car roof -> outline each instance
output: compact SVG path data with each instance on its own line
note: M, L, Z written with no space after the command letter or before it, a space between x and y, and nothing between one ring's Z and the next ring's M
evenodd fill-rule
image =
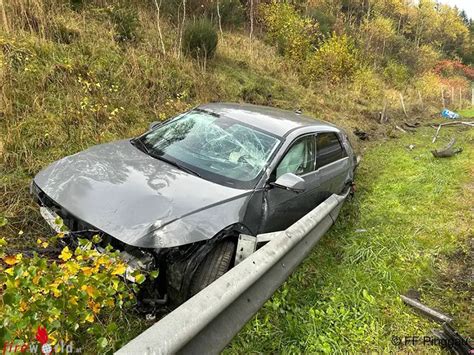
M314 119L304 115L294 112L271 107L247 104L231 103L211 103L198 106L197 109L208 111L226 117L237 120L265 131L273 134L277 136L284 137L292 131L304 127L313 127L315 131L320 130L340 132L340 130L335 126L327 122Z

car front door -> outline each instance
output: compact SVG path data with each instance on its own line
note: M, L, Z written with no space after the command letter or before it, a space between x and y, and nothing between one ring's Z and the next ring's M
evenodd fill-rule
M319 203L318 198L319 177L315 170L315 134L309 134L298 138L291 144L276 167L273 171L269 180L263 196L264 211L259 233L266 233L285 229L311 210ZM292 173L299 176L305 180L305 190L301 192L290 191L286 189L270 185L285 173Z

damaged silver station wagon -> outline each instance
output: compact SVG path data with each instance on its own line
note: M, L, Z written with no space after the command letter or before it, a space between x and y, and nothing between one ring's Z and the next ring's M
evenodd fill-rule
M131 269L160 270L158 278L143 287L144 296L140 299L151 306L163 305L169 299L175 304L179 304L218 278L234 265L240 250L237 246L241 235L250 236L285 229L311 210L333 193L340 194L352 187L356 162L356 157L345 133L334 125L309 118L297 113L267 107L237 104L212 103L200 106L166 121L152 123L148 132L138 137L94 146L86 150L59 160L37 174L31 186L32 193L40 205L43 217L55 228L54 220L60 216L69 230L69 243L74 243L74 236L102 235L102 247L108 244L119 250Z

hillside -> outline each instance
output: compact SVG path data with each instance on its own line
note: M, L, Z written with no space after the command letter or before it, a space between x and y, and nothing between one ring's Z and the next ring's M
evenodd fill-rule
M220 101L245 102L302 111L308 115L336 123L346 130L362 153L366 146L352 133L356 130L367 132L371 140L401 136L396 126L406 121L428 121L445 107L455 110L469 107L471 97L470 81L474 79L473 58L473 23L457 10L425 0L416 7L403 0L377 1L296 1L288 2L220 0L169 1L39 0L12 0L0 2L0 222L3 237L9 242L4 255L16 254L39 250L46 260L57 260L57 250L50 246L39 248L50 234L29 194L29 184L36 173L53 161L99 143L135 136L147 129L150 122L165 119L203 102ZM114 308L112 319L105 321L93 310L101 326L92 332L87 331L93 305L84 301L84 321L57 331L90 342L105 324L118 322L135 333L145 326L142 318L130 313L123 320L122 311ZM213 26L218 42L215 54L191 56L186 50L186 34L191 24L203 18ZM107 330L107 342L96 345L113 348L124 341L116 332L114 326Z

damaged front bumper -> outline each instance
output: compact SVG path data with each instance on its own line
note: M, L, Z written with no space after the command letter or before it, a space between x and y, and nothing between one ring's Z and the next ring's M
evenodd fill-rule
M130 246L119 241L88 225L84 222L78 220L68 214L47 197L33 182L30 188L31 193L40 206L40 213L49 226L56 232L65 235L62 239L68 245L78 246L76 236L80 235L86 237L91 237L97 234L101 236L102 242L95 245L95 249L100 253L105 252L105 248L109 243L115 249L119 251L119 255L123 260L127 266L124 277L131 282L136 282L134 275L138 271L150 272L158 269L157 253L141 248ZM62 212L63 216L60 215L55 211ZM77 227L72 230L71 227Z
M134 249L133 251L129 250L120 250L119 256L121 257L127 266L124 276L127 280L135 283L136 281L134 275L138 271L150 272L156 269L154 256L150 253L139 248L129 247ZM45 206L40 206L40 213L50 227L57 233L62 233L66 239L71 239L74 237L74 233L69 232L68 230L64 230L64 226L58 221L61 221L61 217L53 211ZM105 247L100 245L96 245L95 248L99 253L105 252Z

